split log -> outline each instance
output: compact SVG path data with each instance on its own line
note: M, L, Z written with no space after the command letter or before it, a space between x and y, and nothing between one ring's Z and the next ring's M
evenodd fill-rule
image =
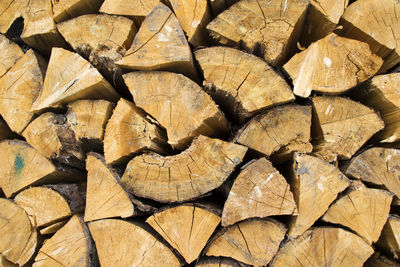
M105 15L97 15L91 14L81 16L61 23L57 25L58 30L75 51L88 60L110 81L112 81L115 86L121 93L125 93L123 89L122 70L114 63L122 58L132 43L133 38L136 33L136 27L133 21L125 17Z
M8 198L14 195L18 192L30 186L55 182L67 182L79 180L82 176L81 172L74 169L59 165L54 164L25 142L17 140L5 140L0 142L0 156L2 157L0 161L0 186L5 194Z
M102 151L102 144L105 125L110 117L112 109L112 103L104 100L79 100L68 105L69 111L65 114L45 113L41 115L29 124L22 134L26 138L27 142L41 153L48 158L54 159L64 164L70 165L79 168L84 168L85 152L92 151Z
M14 264L9 261L1 254L0 255L0 267L18 267L18 265L16 264Z
M122 220L110 219L106 219L89 223L89 228L95 242L101 266L162 266L179 267L181 265L177 257L173 254L171 250L159 241L143 228L137 225Z
M43 235L47 235L56 233L59 230L69 221L60 221L62 222L57 222L49 226L45 227L41 229L40 230L40 234Z
M111 118L108 122L105 130L104 145L104 151L106 163L112 165L125 163L136 154L140 153L144 150L151 150L162 154L169 149L166 141L167 137L165 132L158 124L132 103L126 100L121 98L118 102Z
M273 166L267 159L263 158L251 163L244 168L235 180L225 203L222 215L222 226L227 226L235 223L239 221L254 217L265 217L279 215L296 215L297 211L296 204L294 200L293 195L289 188L289 185L281 174Z
M311 0L309 9L307 14L306 21L300 42L301 42L302 46L307 47L312 43L318 40L323 38L334 31L337 27L337 25L347 6L348 6L349 0Z
M389 215L388 219L382 231L381 235L377 244L378 247L390 254L393 254L396 259L399 259L400 255L400 217L397 215Z
M338 199L328 210L322 218L325 221L346 226L354 231L366 240L370 244L377 241L381 233L383 227L388 217L390 209L390 205L392 200L392 194L384 190L367 188L359 181L354 181L350 187L349 191L343 196Z
M127 190L138 196L155 200L161 202L179 202L197 198L221 186L233 171L236 166L240 164L244 156L247 151L246 147L216 139L212 139L204 136L200 136L194 140L189 148L178 155L163 157L154 153L150 153L138 156L129 162L121 181Z
M85 214L84 218L85 222L101 219L115 217L122 217L124 218L132 216L136 214L135 209L129 195L124 190L120 184L120 178L116 171L106 165L105 160L98 153L89 153L86 162L86 168L88 172L87 179L87 188L86 199Z
M351 97L357 100L379 112L385 124L385 128L375 137L383 143L390 143L400 141L400 110L399 97L400 77L400 73L390 73L388 74L376 76L359 86L350 92Z
M296 237L301 235L312 226L314 222L328 210L329 206L337 197L337 195L349 186L350 182L347 177L334 166L325 161L315 157L303 154L296 154L294 158L293 167L293 171L291 174L291 187L298 209L298 215L290 218L289 227L289 237Z
M131 73L123 75L125 82L133 96L135 104L140 108L144 109L147 113L157 120L160 125L166 129L168 137L168 143L180 150L185 149L192 139L199 135L204 135L212 137L220 136L227 133L229 129L228 123L223 114L211 98L196 83L182 75L169 72L131 72Z
M378 252L375 252L368 260L364 265L366 267L399 267L400 265L397 261L390 259L386 257Z
M0 79L0 114L14 132L21 133L34 117L34 113L31 111L32 105L42 89L47 64L42 57L32 50L28 50L24 56L18 60L16 64Z
M0 78L5 74L6 74L9 69L15 65L18 60L24 56L24 54L21 48L16 44L11 41L5 36L1 34L0 35L0 52L1 50L0 57Z
M349 176L363 181L368 183L372 183L378 185L383 185L398 197L400 197L400 150L396 149L374 147L369 149L354 157L346 168L345 173Z
M171 10L160 2L148 15L142 24L134 39L131 47L126 53L123 59L115 63L123 68L135 70L167 70L183 74L197 81L198 75L194 66L192 54L184 33L179 22Z
M315 132L314 141L314 154L330 162L335 161L337 158L342 159L350 159L359 148L371 137L377 132L384 128L384 124L377 113L372 109L352 100L341 97L333 97L322 96L313 98L313 104L315 115L314 128Z
M100 8L100 12L113 15L117 15L126 16L131 18L135 20L135 22L139 25L152 10L161 2L165 2L167 1L153 0L148 0L144 1L138 0L105 0Z
M210 242L209 246L204 253L208 256L218 256L229 257L244 263L255 266L266 266L278 251L280 243L284 239L286 231L284 224L272 219L253 219L241 222L227 228L218 234Z
M103 1L104 0L51 0L53 5L54 21L59 22L86 14L97 13Z
M227 258L200 258L200 259L196 264L195 266L198 267L198 266L205 267L243 267L244 265L231 259Z
M34 267L47 266L57 266L61 265L66 266L95 266L96 254L95 248L90 236L89 231L83 221L78 215L74 215L65 226L64 226L49 239L45 241L43 245L40 249L35 259Z
M37 233L35 228L31 224L27 214L23 209L11 201L6 199L0 198L0 233L1 237L0 242L0 252L7 260L20 266L25 265L32 257L35 252L37 244Z
M211 36L217 40L220 44L238 47L242 42L247 50L253 52L257 52L269 63L274 66L282 66L290 57L294 52L305 21L305 17L309 2L308 0L294 0L282 2L281 0L260 0L256 1L248 0L241 0L222 13L207 26Z
M311 107L293 104L276 107L268 110L263 114L258 115L254 118L238 132L234 140L234 141L257 151L267 156L269 156L275 153L282 157L285 157L295 151L307 153L312 151L312 146L309 142L311 138Z
M303 97L309 97L312 91L333 94L337 94L342 93L373 76L380 68L383 62L381 58L371 53L368 44L355 40L338 36L333 33L320 40L310 45L308 49L292 57L283 67L293 80L294 88L293 90L295 95Z
M367 244L364 240L356 235L340 228L326 227L318 227L306 232L301 236L293 240L288 242L281 248L271 264L271 267L290 266L294 267L301 266L347 266L362 267L364 263L374 251L372 247Z
M145 221L156 230L167 242L181 254L188 264L191 263L199 257L201 252L214 231L221 221L220 217L207 209L190 205L182 205L162 211L153 215Z
M76 186L65 184L64 187L67 187L63 190L59 190L63 193L61 193L54 189L47 187L31 187L19 193L14 199L15 203L24 209L29 216L32 224L38 228L45 227L65 219L71 216L75 213L83 210L84 204L80 196Z
M353 3L347 7L340 21L344 28L341 32L344 36L363 41L369 44L371 51L384 59L384 63L381 69L381 72L386 71L400 62L400 41L398 28L400 27L400 22L397 18L397 15L400 11L400 6L396 1L390 0L365 0Z
M175 14L187 36L189 43L196 47L206 45L208 44L208 33L206 29L207 24L211 21L211 11L207 0L168 0L170 3Z
M23 16L26 9L30 1L28 0L6 0L0 2L0 32L4 34L5 34L10 27L16 19Z
M262 110L272 106L293 101L295 98L290 87L284 79L271 67L264 61L257 57L232 48L222 47L212 47L195 51L195 58L199 64L205 80L204 82L205 88L225 111L227 111L230 116L239 121L243 121L253 116Z
M59 107L63 104L80 99L103 99L115 102L120 97L114 89L90 63L77 54L60 48L53 48L46 74L42 90L32 106L32 110L36 112L40 112L46 109Z

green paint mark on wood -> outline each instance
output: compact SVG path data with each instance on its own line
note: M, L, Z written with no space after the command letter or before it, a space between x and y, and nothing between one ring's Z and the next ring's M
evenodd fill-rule
M18 154L15 159L14 162L14 172L16 176L17 174L17 176L21 174L24 167L24 160L20 154Z

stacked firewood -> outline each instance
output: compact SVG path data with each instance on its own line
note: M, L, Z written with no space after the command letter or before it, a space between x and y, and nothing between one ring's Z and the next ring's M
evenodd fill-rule
M249 266L399 266L400 246L400 87L400 2L395 0L17 0L0 0L0 266Z

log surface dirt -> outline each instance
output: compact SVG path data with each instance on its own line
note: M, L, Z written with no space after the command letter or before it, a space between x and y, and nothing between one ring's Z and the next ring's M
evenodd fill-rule
M291 267L362 267L400 267L400 0L0 0L0 267L33 266L97 267L152 266L246 267L250 266Z

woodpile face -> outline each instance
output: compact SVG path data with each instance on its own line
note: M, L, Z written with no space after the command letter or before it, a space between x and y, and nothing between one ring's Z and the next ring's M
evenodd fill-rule
M0 266L74 266L78 267L111 266L201 266L205 267L288 266L362 267L400 266L400 2L396 0L0 0Z

